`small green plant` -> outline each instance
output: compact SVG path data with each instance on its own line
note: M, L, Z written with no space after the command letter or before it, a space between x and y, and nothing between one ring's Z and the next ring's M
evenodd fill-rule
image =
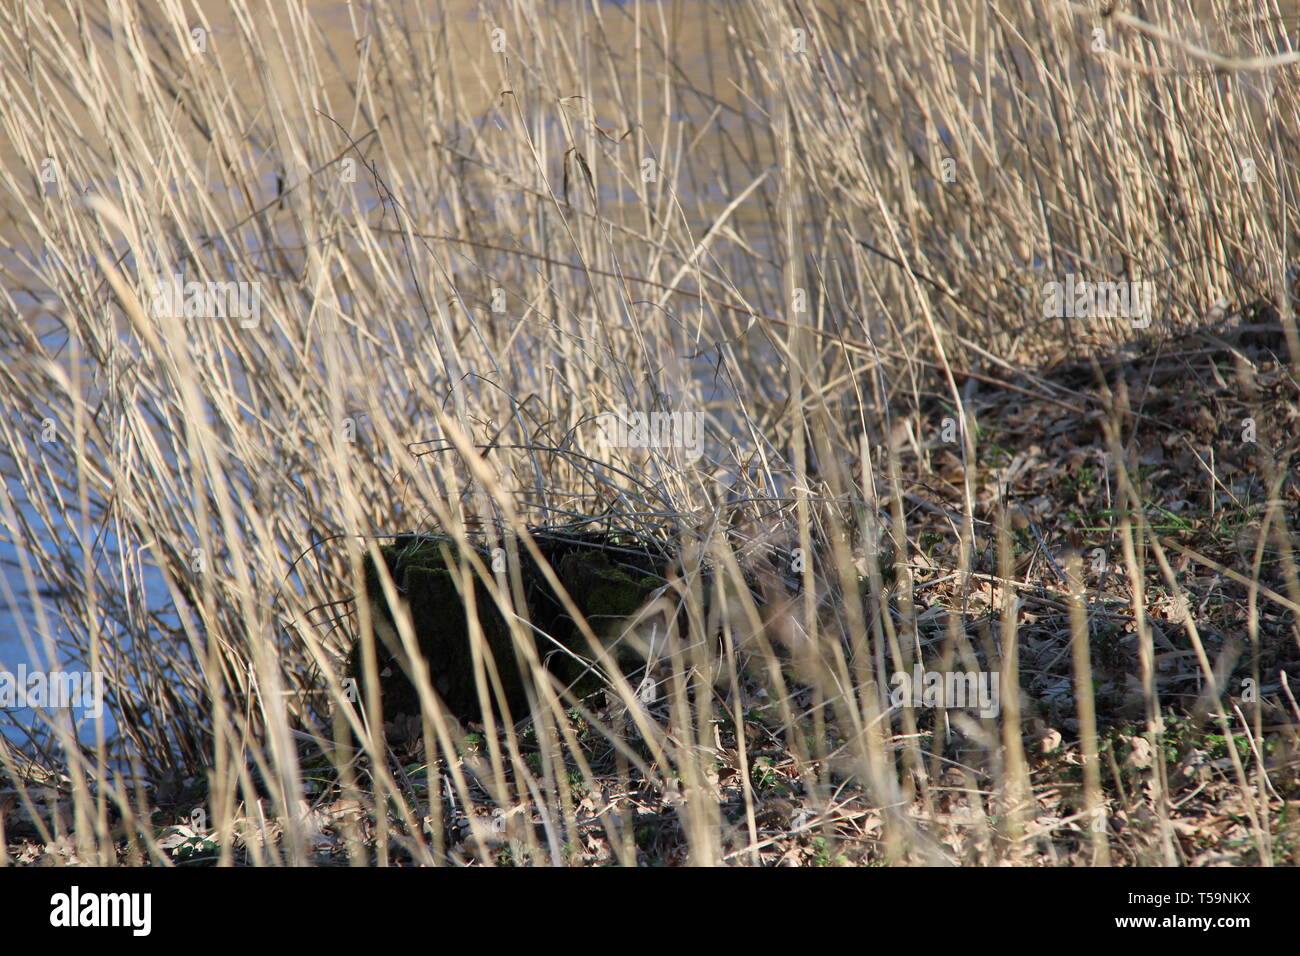
M770 758L765 756L755 760L751 768L751 778L754 786L763 791L774 791L782 789L782 778Z
M847 856L830 848L825 837L817 836L811 839L809 843L812 853L813 864L820 867L843 866L849 866L850 862Z

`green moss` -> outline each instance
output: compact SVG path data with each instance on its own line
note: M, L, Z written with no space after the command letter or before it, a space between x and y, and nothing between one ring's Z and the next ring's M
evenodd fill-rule
M621 567L615 566L604 552L595 552L567 555L561 570L561 579L598 633L608 629L602 625L596 630L601 619L615 618L620 620L635 613L658 585L657 579L647 576L634 577Z

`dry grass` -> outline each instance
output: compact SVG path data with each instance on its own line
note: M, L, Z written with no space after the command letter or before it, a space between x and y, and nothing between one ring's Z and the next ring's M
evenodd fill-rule
M58 12L7 0L0 45L3 204L0 525L17 558L25 654L103 672L114 724L16 720L0 756L0 861L220 863L1295 863L1297 669L1299 595L1293 544L1297 343L1293 306L1297 172L1297 68L1285 62L1297 24L1271 3L1148 4L1143 23L1059 3L793 3L557 5L505 0L434 16L385 0L325 13L304 2L215 5L70 2ZM648 705L616 671L603 701L570 699L532 662L533 714L514 729L456 727L423 680L422 744L392 747L369 714L341 707L343 657L371 629L360 589L361 558L397 532L486 530L530 549L527 527L604 514L674 541L682 561L664 596L692 626L668 632L660 696ZM890 677L916 665L999 675L1004 692L998 714L891 706ZM1154 284L1150 328L1121 319L1043 318L1044 284L1070 276ZM704 414L706 451L611 447L592 419L617 408ZM256 284L258 321L155 311L151 290L173 272L190 281ZM1266 347L1163 345L1210 316L1265 326ZM479 576L503 610L519 607L508 577L465 551L462 584ZM773 552L787 576L757 600L745 574ZM1182 359L1157 411L1150 389L1170 356ZM1201 395L1206 418L1178 417Z

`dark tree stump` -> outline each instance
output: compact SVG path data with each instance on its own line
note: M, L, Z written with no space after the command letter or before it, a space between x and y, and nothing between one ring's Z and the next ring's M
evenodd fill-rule
M402 600L409 607L418 650L428 668L431 685L448 711L461 720L482 720L483 713L475 677L468 612L458 587L458 551L474 549L490 567L492 561L482 544L445 538L406 535L380 550ZM613 645L626 623L663 584L670 557L667 545L638 542L625 535L558 529L533 530L539 549L603 646L608 646L620 666L636 666L635 650L628 642ZM586 662L595 657L583 634L526 548L519 546L520 572L531 627L527 636L548 671L581 698L599 689L602 682ZM377 568L366 558L365 591L374 628L382 715L386 725L406 726L421 714L419 695L410 676L411 667L397 631L393 611L385 599ZM527 677L522 672L511 630L483 582L471 572L476 618L499 676L501 695L513 721L528 713ZM367 692L362 665L362 641L356 642L347 669L363 695ZM488 683L487 695L498 715L502 717L501 701Z

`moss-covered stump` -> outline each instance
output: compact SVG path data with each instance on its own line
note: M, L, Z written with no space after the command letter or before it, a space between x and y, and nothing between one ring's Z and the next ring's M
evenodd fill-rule
M475 543L409 535L380 550L400 597L410 610L416 643L428 669L431 685L449 712L463 720L481 720L480 696L475 682L469 616L459 586L458 548L476 550L489 568L493 562L485 549ZM627 642L616 643L626 623L662 584L669 559L667 547L628 541L610 533L533 530L541 553L598 638L621 667L634 667L638 659ZM532 629L520 628L548 670L580 697L599 689L599 676L586 664L593 656L589 643L526 548L519 545L520 574ZM403 724L420 714L419 697L376 566L366 558L365 593L373 623L382 715L386 724ZM500 679L502 694L514 720L528 712L525 682L510 629L484 583L471 571L476 617ZM364 696L366 686L362 665L363 640L356 642L347 669ZM488 696L498 703L489 686Z

